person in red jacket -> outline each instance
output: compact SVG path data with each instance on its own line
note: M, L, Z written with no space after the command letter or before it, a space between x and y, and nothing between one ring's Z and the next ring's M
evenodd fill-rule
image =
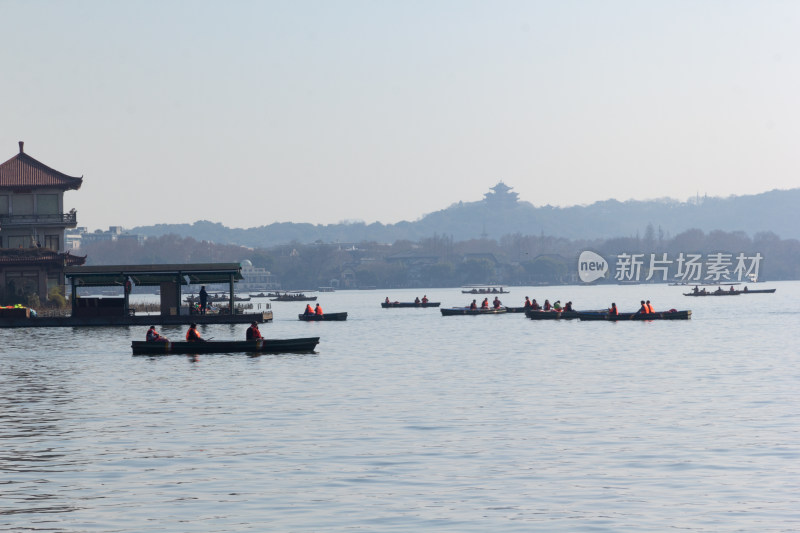
M611 315L618 315L618 310L615 303L612 303L608 313Z
M253 321L246 331L246 340L257 340L263 338L258 327L257 322Z
M198 326L194 323L192 323L189 329L186 334L186 342L205 342L205 340L201 337L196 328Z

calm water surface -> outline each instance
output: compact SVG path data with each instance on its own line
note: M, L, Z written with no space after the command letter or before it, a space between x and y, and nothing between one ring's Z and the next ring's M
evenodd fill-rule
M260 328L269 337L321 336L316 354L249 356L245 354L132 357L129 341L144 338L146 328L0 329L0 531L94 532L375 531L613 531L800 532L800 352L800 282L764 283L779 290L775 294L714 298L684 298L681 287L637 286L511 288L503 303L519 306L525 296L573 301L579 310L606 307L614 300L624 312L649 297L657 309L693 309L692 321L637 323L535 322L518 315L443 318L437 309L380 309L382 299L410 300L423 294L447 307L471 301L457 289L320 293L325 311L349 311L347 323L303 323L296 320L302 303L273 303L275 321ZM201 326L205 337L243 338L245 326ZM180 339L184 329L164 327L161 333Z

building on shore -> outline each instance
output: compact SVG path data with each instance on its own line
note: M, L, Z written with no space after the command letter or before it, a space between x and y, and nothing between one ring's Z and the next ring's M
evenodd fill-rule
M77 227L77 214L74 208L67 212L64 203L64 192L81 188L83 178L70 176L46 166L24 152L24 143L20 141L18 154L0 165L0 303L26 303L26 299L36 294L40 301L45 301L50 290L54 287L65 287L64 267L83 265L85 257L74 256L65 251L65 229Z

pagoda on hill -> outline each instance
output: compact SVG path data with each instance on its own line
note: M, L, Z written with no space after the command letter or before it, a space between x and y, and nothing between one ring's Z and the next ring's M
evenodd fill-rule
M511 192L513 188L506 185L501 181L489 190L494 192L485 193L484 201L488 203L508 205L516 203L518 200L518 193L515 192Z
M65 191L79 189L82 183L82 177L72 177L51 168L24 153L24 143L19 141L19 153L0 165L0 305L11 303L25 303L29 296L38 295L40 301L44 303L51 288L56 286L64 288L65 282L64 267L84 264L85 257L73 256L65 251L64 232L66 228L75 228L77 224L76 209L64 212L63 196Z

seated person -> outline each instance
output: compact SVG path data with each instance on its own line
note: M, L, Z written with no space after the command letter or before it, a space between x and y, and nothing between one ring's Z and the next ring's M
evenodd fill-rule
M206 342L200 335L196 328L198 324L192 323L189 329L186 334L186 341L189 342Z
M531 309L537 311L542 310L542 308L540 304L538 304L537 300L534 298L531 303Z
M151 326L147 332L146 337L146 342L169 342L168 338L162 336L156 331L155 326Z
M474 299L473 298L472 302L469 307L471 311L472 310L476 310L477 308L476 300Z
M246 331L246 340L254 340L263 339L263 338L259 330L257 322L253 321Z
M304 313L306 315L312 315L314 314L314 310L309 303L308 305L307 303Z

